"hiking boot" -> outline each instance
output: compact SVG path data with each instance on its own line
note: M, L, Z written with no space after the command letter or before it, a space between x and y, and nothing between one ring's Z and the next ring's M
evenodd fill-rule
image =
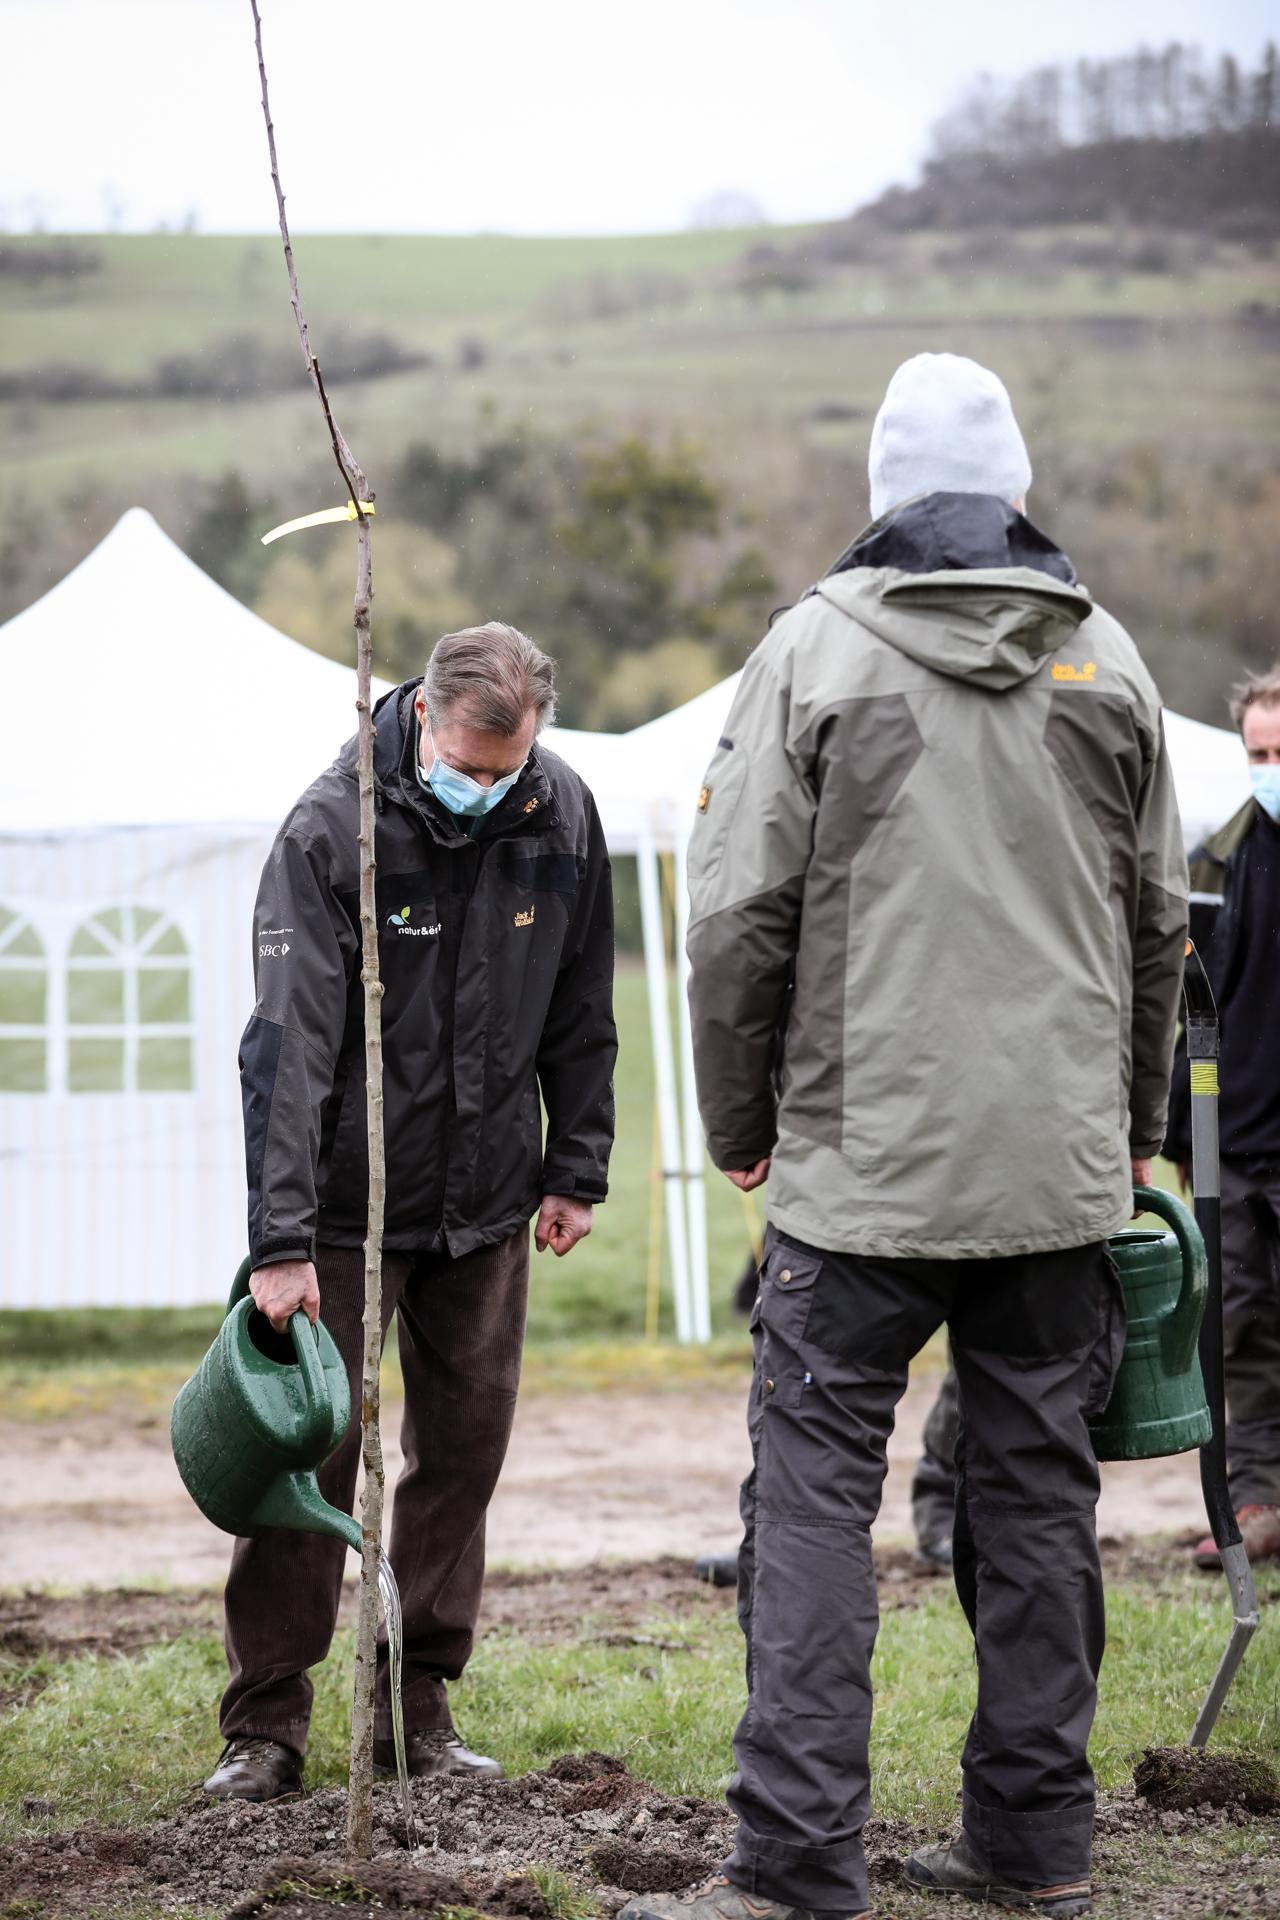
M475 1753L468 1749L453 1728L422 1730L406 1737L406 1760L409 1774L414 1777L428 1777L445 1774L467 1774L498 1779L505 1778L505 1769L495 1760ZM394 1741L374 1739L373 1748L373 1771L376 1776L387 1777L397 1774Z
M716 1588L729 1588L737 1586L738 1570L738 1553L704 1555L695 1560L693 1574L695 1580L707 1583Z
M1253 1563L1280 1558L1280 1505L1256 1504L1243 1505L1235 1514L1249 1562ZM1211 1535L1200 1541L1194 1549L1193 1562L1198 1569L1217 1572L1221 1567L1221 1555Z
M745 1894L722 1873L717 1873L704 1882L678 1893L655 1893L639 1895L622 1908L616 1920L812 1920L808 1911ZM869 1909L858 1915L848 1920L869 1920Z
M1000 1905L1030 1909L1057 1916L1085 1915L1091 1909L1090 1882L1086 1879L1063 1884L1033 1888L1016 1888L1003 1881L981 1858L963 1832L957 1838L915 1849L904 1864L904 1876L912 1886L940 1893L955 1894Z
M950 1573L953 1566L953 1554L952 1537L948 1532L934 1537L920 1539L912 1556L913 1566L922 1571Z
M228 1740L215 1771L203 1782L203 1791L219 1800L268 1801L300 1794L303 1786L301 1756L289 1746L264 1737L242 1736Z

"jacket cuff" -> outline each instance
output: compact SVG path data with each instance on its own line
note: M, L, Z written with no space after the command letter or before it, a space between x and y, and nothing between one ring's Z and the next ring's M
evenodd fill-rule
M1163 1135L1150 1142L1138 1142L1131 1139L1129 1145L1130 1159L1147 1159L1156 1157L1162 1154L1165 1148L1165 1139Z
M755 1166L759 1161L771 1157L776 1147L776 1133L767 1142L750 1147L743 1147L736 1144L727 1145L717 1140L708 1140L708 1155L717 1169L724 1173L745 1171Z
M277 1239L264 1241L252 1252L253 1270L270 1265L292 1260L304 1260L314 1263L314 1244L306 1241L285 1242Z
M601 1203L607 1198L607 1182L599 1176L558 1170L554 1165L544 1164L540 1182L540 1195L580 1199L589 1204Z

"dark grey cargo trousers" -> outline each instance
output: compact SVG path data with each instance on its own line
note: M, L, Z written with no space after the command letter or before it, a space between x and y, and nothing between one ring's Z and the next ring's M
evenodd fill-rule
M962 1405L955 1540L956 1586L977 1642L978 1699L963 1753L964 1828L1002 1878L1030 1888L1088 1875L1095 1793L1086 1751L1104 1642L1103 1600L1094 1519L1100 1477L1086 1428L1086 1411L1105 1404L1123 1341L1123 1299L1105 1245L992 1261L876 1260L819 1250L769 1230L753 1323L755 1366L748 1416L755 1466L743 1489L744 1544L739 1565L739 1611L747 1641L748 1705L735 1739L736 1775L727 1796L740 1828L725 1871L746 1892L832 1916L860 1913L869 1903L861 1834L869 1809L870 1661L879 1621L869 1531L879 1508L889 1436L911 1357L944 1320L949 1328Z
M1225 1368L1229 1419L1226 1437L1232 1503L1238 1508L1248 1504L1280 1505L1280 1167L1255 1165L1235 1159L1224 1159L1221 1167Z

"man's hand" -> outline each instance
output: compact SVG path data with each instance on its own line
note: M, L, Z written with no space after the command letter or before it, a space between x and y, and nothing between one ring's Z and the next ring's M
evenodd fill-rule
M278 1332L284 1332L293 1313L302 1307L313 1325L319 1320L320 1293L315 1266L308 1260L286 1260L257 1269L250 1276L250 1289L256 1305Z
M571 1197L548 1195L543 1197L535 1228L535 1245L539 1254L549 1246L557 1257L562 1257L591 1232L593 1221L593 1205Z
M1154 1185L1153 1170L1153 1164L1151 1159L1140 1159L1132 1158L1131 1163L1131 1176L1132 1184L1136 1187L1150 1187ZM1135 1211L1133 1218L1139 1217L1139 1212Z
M763 1184L767 1180L771 1165L771 1154L762 1158L751 1167L736 1171L726 1170L726 1177L742 1192L749 1193Z

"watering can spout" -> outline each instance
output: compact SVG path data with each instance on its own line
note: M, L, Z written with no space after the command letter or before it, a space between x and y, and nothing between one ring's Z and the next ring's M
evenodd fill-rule
M359 1522L326 1502L320 1492L314 1471L296 1471L278 1475L253 1515L255 1532L271 1527L335 1535L359 1554L362 1547L362 1532Z

